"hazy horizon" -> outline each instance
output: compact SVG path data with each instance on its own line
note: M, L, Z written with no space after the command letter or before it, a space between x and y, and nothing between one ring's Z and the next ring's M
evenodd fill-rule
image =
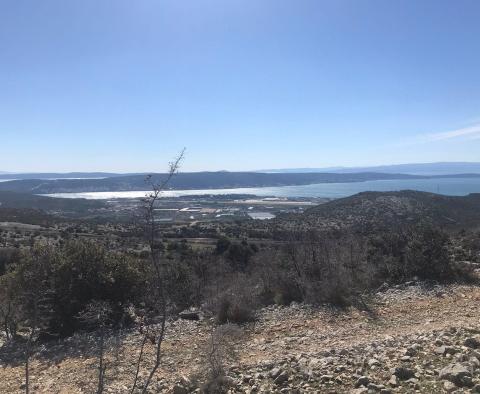
M468 173L468 171L460 171L465 167L474 169L474 172L480 171L480 161L476 162L438 162L416 163L403 163L366 166L346 166L324 167L317 167L313 166L309 167L271 168L255 169L231 170L227 169L205 170L200 169L195 171L187 171L190 172L284 172L291 172L297 170L300 172L314 172L323 171L327 172L348 171L357 172L374 170L384 168L390 172L397 168L411 167L417 170L424 168L431 168L438 172L444 168L450 169L454 172L445 172L445 174L455 174L455 170L457 174ZM136 174L134 173L144 174L153 173L153 171L122 172L120 171L104 171L100 170L92 171L70 171L64 170L43 172L45 171L2 171L0 173L1 176L6 176L18 174L82 174ZM415 173L420 174L420 172Z

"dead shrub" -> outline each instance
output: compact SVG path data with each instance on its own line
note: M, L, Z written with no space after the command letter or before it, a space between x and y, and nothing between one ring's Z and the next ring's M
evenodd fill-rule
M259 297L257 287L243 275L235 275L224 281L224 289L218 291L209 301L207 308L212 311L216 319L217 324L235 323L240 324L254 321Z
M207 359L206 370L202 372L205 377L205 383L201 385L200 392L204 394L219 394L227 392L232 385L232 380L226 375L226 371L228 364L235 363L237 359L236 343L240 340L242 332L238 326L231 324L226 324L215 328L212 327L211 335L204 350Z

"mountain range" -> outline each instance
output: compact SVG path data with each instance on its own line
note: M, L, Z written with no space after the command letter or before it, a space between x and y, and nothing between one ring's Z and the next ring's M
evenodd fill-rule
M268 173L350 173L371 172L391 174L426 175L476 174L480 174L480 162L438 162L434 163L413 163L389 165L354 167L344 167L294 168L268 169L247 172ZM65 173L57 172L31 173L27 173L0 171L0 180L15 179L46 179L50 180L57 179L88 179L101 178L120 177L136 175L145 175L148 173L125 173L103 172L69 172ZM218 171L221 172L232 173L228 171Z
M439 175L462 174L480 174L480 162L438 162L436 163L415 163L391 165L387 165L363 167L337 167L315 168L294 168L272 169L262 170L258 172L275 173L315 173L319 172L336 173L353 173L364 172L397 173L416 175Z
M0 180L19 179L87 179L102 178L119 176L123 176L128 174L111 173L105 172L80 172L58 173L15 173L0 171ZM127 175L133 175L132 173Z

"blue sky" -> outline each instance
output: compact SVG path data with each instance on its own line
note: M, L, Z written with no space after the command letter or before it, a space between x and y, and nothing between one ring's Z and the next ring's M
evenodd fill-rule
M480 161L480 2L476 0L330 0L165 0L28 0L4 0L0 2L0 171L161 171L181 147L188 148L183 170L241 170L294 167L355 166L412 162L453 161Z

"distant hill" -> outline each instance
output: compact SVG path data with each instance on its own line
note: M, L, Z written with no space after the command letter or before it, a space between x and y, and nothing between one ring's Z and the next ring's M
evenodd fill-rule
M100 172L81 172L59 173L15 173L1 172L0 170L0 180L5 179L88 179L103 178L121 176L130 175L134 174L123 174Z
M480 194L471 194L467 196L447 196L423 192L407 190L396 192L363 192L350 197L335 200L309 209L300 215L292 215L279 219L292 225L298 225L308 228L338 229L348 227L359 229L381 228L383 227L394 228L403 224L414 223L425 221L434 225L446 228L480 228Z
M303 168L281 169L262 170L261 172L276 173L314 173L318 172L337 173L379 172L382 173L398 173L414 175L439 175L462 174L480 174L480 162L438 162L436 163L419 163L392 165L361 167L341 167L319 168Z
M400 174L364 173L346 174L318 173L279 173L273 174L249 172L223 172L207 172L181 173L174 177L169 184L170 189L209 189L255 187L265 187L314 184L319 183L346 182L358 182L374 180L399 179L415 179L419 176ZM44 194L78 192L96 192L144 190L150 190L149 186L145 181L145 175L130 175L128 176L119 176L100 179L57 179L53 180L39 179L29 179L0 182L0 190L6 190L27 193ZM166 174L153 174L153 180L159 182L165 179Z
M59 221L59 218L55 216L47 214L41 210L21 208L22 209L14 208L2 208L0 205L0 222L10 222L28 224L44 226L49 226Z
M76 199L70 199L54 198L35 195L27 193L20 193L8 191L0 191L0 208L17 209L15 210L27 209L40 210L52 213L61 212L69 212L82 213L87 211L90 209L98 209L104 207L104 202L96 200Z

